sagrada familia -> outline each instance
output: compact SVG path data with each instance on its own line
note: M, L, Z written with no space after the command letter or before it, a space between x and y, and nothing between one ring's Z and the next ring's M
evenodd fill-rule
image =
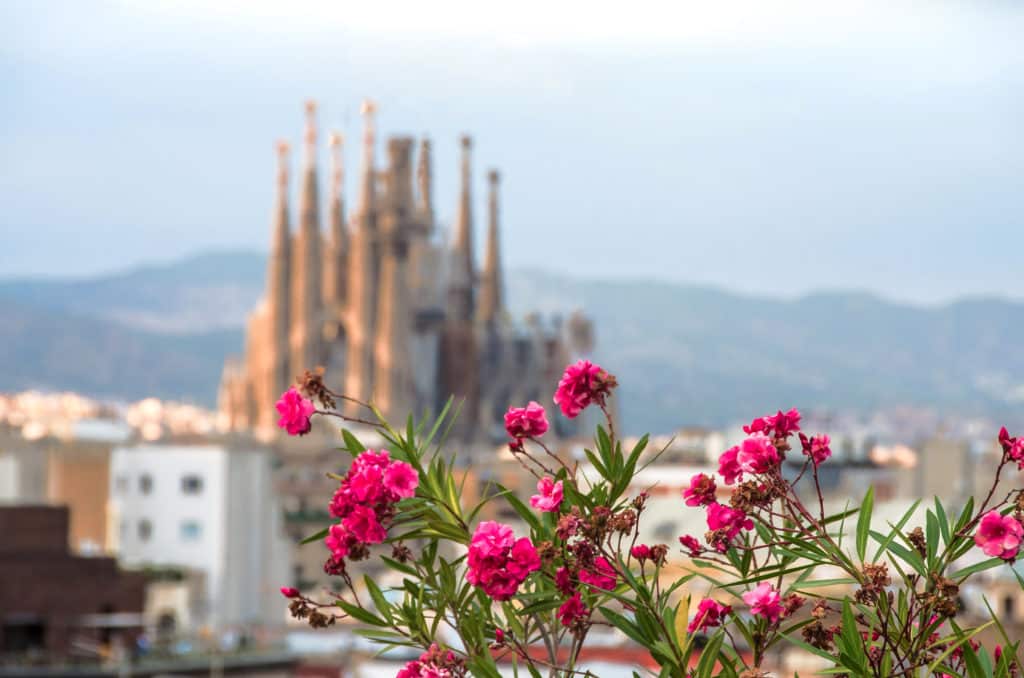
M465 442L497 442L504 439L503 415L508 406L536 400L551 408L550 400L564 365L593 348L593 324L580 312L546 321L535 313L516 323L506 308L499 231L499 172L488 171L487 239L482 270L475 263L471 155L471 138L461 137L461 183L451 235L438 226L432 192L431 141L420 140L414 163L412 137L396 136L386 141L387 168L377 169L374 103L363 103L362 169L357 207L347 221L343 188L342 136L330 134L331 168L325 232L322 228L317 156L316 104L308 101L296 231L292 231L289 195L289 146L278 143L278 171L266 296L248 317L243 356L229 358L223 371L219 404L227 429L271 437L276 430L275 400L304 370L323 365L327 384L360 401L374 403L390 422L404 423L407 416L436 413L452 395L462 408L449 436ZM557 435L575 433L567 419L550 416Z

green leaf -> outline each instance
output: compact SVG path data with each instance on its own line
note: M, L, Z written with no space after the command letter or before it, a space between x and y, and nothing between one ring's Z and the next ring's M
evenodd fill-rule
M967 567L949 576L955 580L965 578L972 575L1007 563L1005 560L996 557L988 559Z
M393 620L391 613L391 607L384 596L381 590L374 580L367 575L364 575L364 583L373 601L377 611L389 622Z
M951 535L949 519L945 510L941 502L937 496L934 500L935 509L939 522L940 531L944 544L948 545L951 541Z
M338 599L335 604L347 614L357 620L370 625L384 627L388 626L387 622L368 611L361 608L342 599Z
M882 554L886 552L890 544L901 534L903 529L914 513L920 504L920 499L913 503L896 524L895 526L891 526L891 530L887 537L882 537L873 531L872 536L879 543L879 547L873 558L873 562L877 562L881 559Z
M631 620L620 614L611 610L606 607L602 606L598 608L608 621L634 641L644 646L650 645L653 640L645 637L640 627Z
M929 509L926 513L926 546L927 560L929 567L933 567L938 549L939 535L940 531L938 518L936 514Z
M325 528L305 538L300 541L300 545L304 545L312 542L319 541L325 538L329 532L329 528Z
M365 451L366 447L347 429L342 429L342 435L346 448L352 456L356 456Z
M861 505L857 523L856 542L857 554L862 563L865 561L867 544L870 531L874 499L874 487L871 485Z

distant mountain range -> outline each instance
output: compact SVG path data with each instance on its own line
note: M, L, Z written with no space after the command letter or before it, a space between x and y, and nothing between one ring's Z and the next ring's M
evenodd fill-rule
M985 414L1020 423L1024 416L1024 303L995 299L969 299L938 307L909 306L858 293L823 293L792 300L757 298L705 287L643 280L579 280L539 271L513 271L507 281L511 308L518 314L531 308L556 313L583 307L595 320L598 340L597 359L621 380L622 419L631 431L667 431L683 424L720 425L774 408L794 406L868 411L895 405L930 407L946 413ZM209 253L169 265L141 267L127 272L84 280L0 280L0 390L35 388L70 389L101 396L131 398L153 395L213 404L224 356L241 350L243 319L262 294L266 259L260 253Z

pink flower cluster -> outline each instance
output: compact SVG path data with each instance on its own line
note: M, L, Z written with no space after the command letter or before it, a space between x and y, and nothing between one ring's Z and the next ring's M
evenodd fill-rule
M827 435L816 435L809 438L800 432L799 437L801 441L803 454L809 457L812 461L815 467L817 467L831 456L832 452L830 448L830 437Z
M773 440L761 432L755 432L745 439L741 444L728 449L719 457L719 472L728 486L742 481L744 473L753 475L768 473L779 465L781 458Z
M790 449L787 438L798 432L805 451L816 467L831 455L829 436L821 435L808 438L800 432L801 413L796 409L756 418L742 429L748 436L741 443L726 450L719 457L718 472L727 486L742 483L745 476L769 476L755 486L745 486L735 492L742 492L736 506L761 505L765 500L770 501L771 478L778 474L786 451ZM717 501L717 486L714 477L701 473L693 476L688 487L683 490L683 498L688 506L705 506L707 511L707 521L710 531L706 536L706 542L716 551L725 552L740 531L753 529L753 522L744 509L722 504ZM691 557L697 557L705 550L697 539L689 534L679 537L680 543Z
M1017 463L1019 469L1024 470L1024 436L1011 437L1005 427L1001 427L998 438L1006 459Z
M615 588L616 584L617 575L614 569L608 561L603 556L599 556L594 559L592 568L583 568L578 572L578 577L580 581L595 588L605 590L611 590Z
M410 661L397 673L396 678L452 678L463 675L465 671L464 665L451 650L443 651L435 642L429 650L421 655L418 660Z
M276 409L280 415L278 426L286 430L289 435L304 435L311 430L311 417L315 411L315 407L312 401L303 397L294 386L283 393L276 404Z
M477 528L469 544L467 563L467 580L472 584L481 588L495 600L502 601L511 599L527 576L540 568L539 554L529 538L516 539L510 526L491 521L483 521Z
M762 433L777 438L786 438L793 433L800 431L799 423L802 415L794 408L785 413L780 410L774 415L770 415L754 419L751 424L743 427L744 432L748 434Z
M780 592L767 582L761 582L756 588L743 594L742 599L749 607L752 614L763 617L772 623L776 622L784 615L785 609L782 603Z
M369 545L381 543L386 539L386 528L393 516L395 503L402 499L414 496L418 483L418 472L406 462L391 460L387 450L366 450L357 457L335 493L329 506L330 514L341 521L331 526L325 541L335 561L340 562L349 554L356 545Z
M698 539L691 535L684 535L679 537L679 541L682 547L686 549L688 553L691 557L699 557L703 551L703 548Z
M554 481L549 477L545 476L538 481L537 486L538 494L531 496L530 502L532 507L544 512L558 512L560 506L563 500L563 481Z
M615 379L599 366L585 360L581 360L567 367L558 385L553 399L555 403L559 405L564 415L569 418L574 418L593 402L603 406L605 398L616 384Z
M540 437L549 430L549 426L544 408L538 402L532 401L525 407L510 407L504 416L505 427L510 439L510 445L517 449L521 448L523 439Z
M754 526L752 521L744 511L726 506L716 502L708 505L706 518L709 529L717 534L712 546L717 550L724 553L733 539L738 535L741 529L752 530Z
M1015 518L1009 515L1005 516L994 510L985 514L980 521L975 537L975 544L981 548L986 555L1001 558L1005 560L1012 560L1016 558L1024 541L1024 526Z
M687 632L691 634L711 628L720 626L726 616L732 612L731 606L721 604L714 600L709 598L704 598L699 603L697 612L687 627Z
M713 478L703 473L699 473L692 476L689 486L683 490L683 495L686 505L693 507L700 506L705 506L715 501L716 496L717 486Z
M742 442L736 457L736 461L742 471L751 474L766 474L780 464L780 456L772 440L762 433L754 433Z
M573 626L573 624L586 618L589 612L588 608L582 601L580 592L575 592L572 596L565 601L559 608L557 614L562 624L567 627Z

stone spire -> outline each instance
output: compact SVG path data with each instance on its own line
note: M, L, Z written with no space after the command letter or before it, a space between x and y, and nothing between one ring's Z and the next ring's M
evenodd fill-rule
M270 342L268 349L269 374L267 378L272 394L281 394L293 380L289 365L291 258L291 239L288 196L289 170L289 145L283 141L277 143L278 162L276 200L272 218L272 241L271 252L268 262L267 289L266 293Z
M377 295L378 268L376 222L377 217L375 151L375 117L376 107L372 101L365 100L362 107L364 122L362 176L359 207L354 219L354 229L350 243L346 292L348 301L346 325L347 339L347 354L345 362L345 394L362 402L369 402L373 393L373 348ZM350 413L366 414L358 412L359 406L349 401L347 408Z
M389 166L385 183L385 197L378 223L381 242L381 264L374 352L375 356L373 402L390 421L401 424L411 412L413 390L412 367L410 360L411 348L411 308L408 276L409 242L414 222L413 215L412 138L391 138L388 143Z
M474 261L470 158L472 141L468 135L463 135L460 140L462 149L461 168L461 184L460 197L455 224L455 232L452 252L451 273L449 284L449 312L453 321L468 321L472 319L475 276Z
M500 177L498 170L491 170L488 174L489 189L488 206L488 230L485 256L478 297L477 320L484 325L493 326L499 321L504 310L504 298L503 279L500 252L499 215L499 204L498 193Z
M417 210L422 220L427 226L428 230L432 228L434 223L432 193L432 172L431 143L429 139L423 138L420 143L418 157L416 178L417 184Z
M322 362L321 347L322 299L323 286L321 272L322 257L319 212L319 201L316 159L316 102L306 101L306 124L304 136L305 158L299 205L300 222L293 251L292 325L291 338L291 368L297 377L304 369L312 369Z
M363 151L363 162L360 192L359 215L361 222L365 220L375 212L376 174L375 163L375 146L376 128L375 123L376 105L371 99L367 99L362 102L361 111L364 118Z
M343 146L343 136L338 133L331 133L328 143L331 153L331 179L328 211L329 227L329 245L325 247L323 296L325 307L329 309L340 306L345 302L347 267L347 258L349 246L345 215L343 191L344 174L342 150Z

